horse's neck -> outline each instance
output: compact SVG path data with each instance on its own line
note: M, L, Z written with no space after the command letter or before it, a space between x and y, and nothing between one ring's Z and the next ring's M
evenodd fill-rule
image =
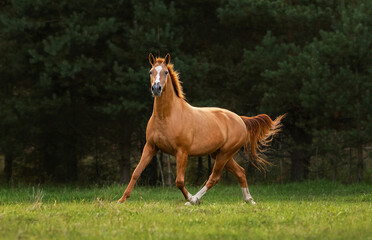
M173 85L170 78L169 79L168 77L166 86L163 92L160 97L155 97L154 101L154 105L153 114L154 117L162 120L172 115L173 114L177 114L182 108L182 104L183 100L176 96L175 92L173 88Z

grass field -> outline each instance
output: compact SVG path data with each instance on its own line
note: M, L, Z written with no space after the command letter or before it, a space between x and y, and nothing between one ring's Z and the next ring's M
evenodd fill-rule
M185 201L176 187L168 188L157 188L135 187L131 197L125 204L117 204L116 200L123 194L124 186L92 187L88 188L68 187L0 187L0 239L168 239L372 239L372 186L367 184L345 185L321 181L279 185L256 185L250 186L251 193L257 202L256 206L243 203L239 185L225 186L220 184L208 192L203 198L200 206L184 206ZM191 186L190 191L194 193L199 189Z

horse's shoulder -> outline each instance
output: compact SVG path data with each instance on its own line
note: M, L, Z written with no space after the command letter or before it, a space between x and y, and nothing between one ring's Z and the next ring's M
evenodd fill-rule
M147 124L146 132L146 136L147 138L153 135L154 133L155 128L156 130L156 122L153 117L154 116L151 116Z
M147 126L147 130L150 128L152 128L154 124L154 119L152 115L148 121Z

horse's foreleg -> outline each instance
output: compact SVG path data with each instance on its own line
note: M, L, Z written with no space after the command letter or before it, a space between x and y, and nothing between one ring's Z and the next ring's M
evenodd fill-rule
M126 199L130 197L133 187L143 171L157 152L158 151L157 147L152 145L148 143L146 143L144 147L140 161L133 173L130 181L123 195L117 202L122 203L127 200Z
M176 155L177 170L176 185L181 191L185 198L185 199L189 201L191 199L192 195L188 192L184 186L185 171L187 166L188 158L188 153L184 151L179 151Z
M215 163L211 174L206 184L198 193L191 197L190 202L190 203L194 205L198 205L200 202L201 197L211 188L220 180L221 174L226 163L229 159L231 159L234 154L224 154L220 153L218 154L217 154ZM188 205L188 203L185 204Z
M249 202L253 204L254 205L256 204L253 199L249 192L248 186L247 183L245 171L243 167L241 167L233 158L227 162L225 166L225 168L233 174L238 180L240 184L242 190L243 196L244 201L248 203Z

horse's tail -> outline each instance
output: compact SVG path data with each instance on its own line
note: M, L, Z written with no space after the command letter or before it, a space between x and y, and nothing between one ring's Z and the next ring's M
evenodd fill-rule
M246 144L244 146L244 150L250 154L249 160L255 167L259 169L266 170L266 165L270 163L258 155L258 152L263 152L264 150L260 148L267 146L272 140L274 135L278 133L282 129L280 129L282 125L281 121L285 116L285 114L278 117L273 121L267 114L261 114L256 116L252 117L241 116L241 117L245 124L247 129L248 137Z

